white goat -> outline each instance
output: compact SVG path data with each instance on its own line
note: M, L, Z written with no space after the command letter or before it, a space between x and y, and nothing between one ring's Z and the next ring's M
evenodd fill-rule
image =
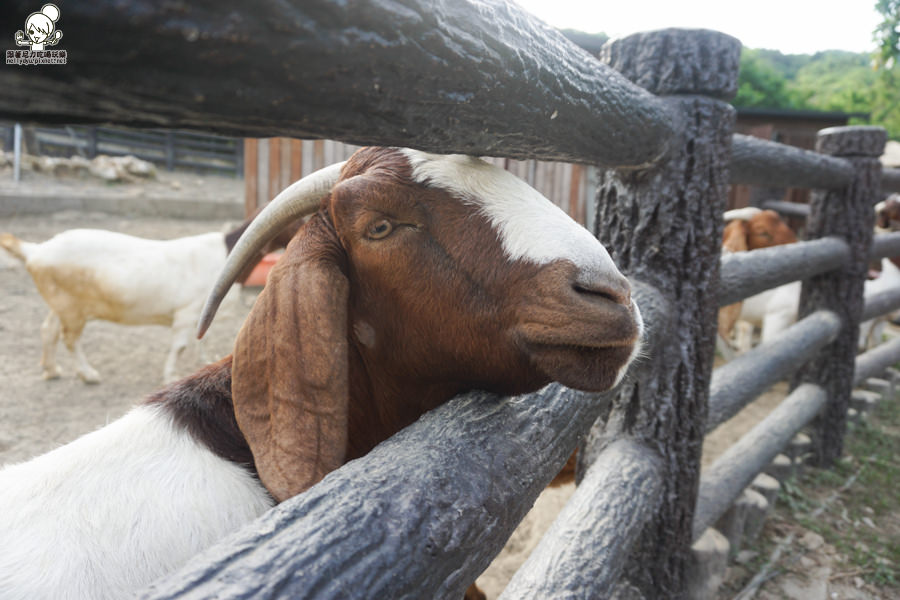
M616 385L639 350L643 325L628 284L597 239L514 175L472 157L430 155L412 150L363 148L347 161L293 184L267 206L236 245L208 303L213 308L267 240L303 213L315 213L288 245L237 338L233 355L159 391L122 419L42 457L0 471L0 599L104 600L126 598L271 506L304 491L345 462L359 456L457 393L477 388L503 394L526 393L555 380L578 389L600 391ZM200 324L204 330L213 312L207 310Z
M88 384L100 382L100 374L88 362L81 344L80 337L87 321L97 319L128 325L163 325L172 327L174 337L163 368L163 378L167 383L176 377L176 360L187 345L205 299L226 259L227 253L224 233L209 233L163 241L146 239L104 230L75 229L63 232L42 243L25 242L8 233L0 235L0 245L23 261L50 310L41 327L43 378L48 379L59 377L60 370L56 363L56 349L61 334L65 345L75 357L77 375Z
M740 315L741 320L759 328L761 332L760 341L764 343L771 340L797 320L802 282L796 281L760 293L744 300ZM877 293L900 285L900 270L890 259L881 259L882 270L879 278L865 281L864 296L868 298ZM860 325L859 349L865 349L880 340L884 327L885 316L865 322ZM738 350L742 352L749 350L750 342L748 335L738 335Z

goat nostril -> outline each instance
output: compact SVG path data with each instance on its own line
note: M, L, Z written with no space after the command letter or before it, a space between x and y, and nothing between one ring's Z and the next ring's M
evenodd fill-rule
M590 281L577 280L573 282L572 287L575 292L581 294L600 297L615 303L627 306L631 305L631 290L628 281L624 277L620 278L600 278Z

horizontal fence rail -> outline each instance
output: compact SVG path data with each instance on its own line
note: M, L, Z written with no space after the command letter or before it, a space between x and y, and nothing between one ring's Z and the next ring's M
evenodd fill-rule
M753 184L770 187L798 187L831 189L846 186L852 179L853 167L845 160L794 147L741 134L734 134L732 142L731 183Z
M187 14L176 5L143 3L138 6L110 0L98 0L65 8L66 27L79 32L103 31L105 35L78 35L67 39L70 62L60 69L5 69L0 72L0 116L14 121L97 122L211 131L241 137L329 138L360 145L409 146L430 151L626 166L650 165L665 152L675 131L671 119L659 100L512 3L486 0L473 4L447 0L366 0L356 4L350 20L344 3L316 0L290 4L269 0L254 3L253 17L236 26L214 3L196 3ZM0 38L13 39L22 14L35 10L26 0L15 0L0 5ZM246 93L235 95L235 80ZM400 65L404 69L383 69L384 65ZM220 76L226 64L228 78Z
M788 377L825 345L833 341L842 324L840 318L832 312L821 311L806 317L785 330L772 341L761 344L713 371L710 387L709 411L705 431L710 432L733 416L773 384Z
M662 500L661 492L662 467L659 455L634 440L622 439L612 443L594 462L555 521L497 600L542 600L555 597L605 597L614 589L635 540ZM635 497L644 500L635 503Z
M751 252L741 252L729 253L722 256L720 269L721 275L718 302L719 306L726 306L771 288L832 270L847 260L849 253L848 245L839 238L831 237L822 239L755 250Z
M306 492L276 506L257 521L191 561L181 572L153 584L143 598L178 598L189 589L191 599L219 598L225 585L229 598L284 597L365 598L461 598L465 589L500 550L541 491L555 475L606 404L600 395L579 393L554 384L537 393L506 399L479 392L462 395L435 409L364 456L343 466Z
M35 127L34 143L36 147L28 149L33 154L67 157L78 155L91 159L99 155L123 156L130 155L152 162L169 170L180 168L201 169L234 173L242 171L243 140L219 136L168 130L137 130L87 126L68 126L64 128Z
M861 319L861 321L866 321L874 318L879 317L900 309L900 286L879 292L866 297Z
M894 233L881 234L874 236L870 252L870 259L875 260L881 259L893 256L900 256L900 232Z
M703 472L693 527L694 540L698 539L708 527L717 521L732 503L751 482L782 450L794 435L812 420L825 404L826 396L822 388L811 384L803 384L792 392L780 405L724 453L707 469Z
M896 168L884 168L882 176L882 190L886 193L900 193L900 169Z
M810 208L808 204L775 200L768 200L763 203L762 208L773 210L787 216L808 217L810 212Z
M888 368L900 362L900 337L860 355L856 358L853 382L855 386L871 377L878 376Z

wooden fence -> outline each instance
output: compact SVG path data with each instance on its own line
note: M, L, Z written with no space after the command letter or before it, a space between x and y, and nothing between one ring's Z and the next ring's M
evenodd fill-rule
M826 465L840 453L851 385L900 359L900 343L893 342L858 357L853 352L860 318L900 307L897 290L877 304L863 301L864 266L869 257L900 254L900 233L872 239L872 207L886 190L900 191L900 175L877 164L886 135L878 128L852 127L821 131L816 153L733 135L733 110L725 101L735 93L741 43L727 35L704 30L661 30L608 43L598 61L513 5L499 0L370 2L350 15L339 1L312 0L299 4L260 2L242 26L268 34L236 36L220 5L199 5L174 26L166 9L141 8L140 21L148 36L111 34L79 54L79 91L99 93L116 86L117 104L97 108L86 102L73 104L62 85L72 74L49 70L34 84L10 68L0 74L8 95L0 99L0 116L16 118L29 98L48 121L74 117L140 124L148 112L167 126L208 128L248 137L332 138L350 143L411 146L435 151L600 165L597 193L587 208L597 216L591 228L630 278L647 325L645 355L620 387L600 396L553 386L518 398L498 398L477 391L455 398L358 459L333 472L309 491L281 504L149 589L147 598L460 598L467 585L485 568L577 444L580 448L582 481L563 513L501 597L512 599L640 597L685 598L692 547L801 427L813 433L817 461ZM814 188L805 243L720 258L721 221L729 182ZM717 308L761 290L803 277L801 320L775 345L761 347L717 371L712 370ZM796 388L781 405L701 476L698 463L703 436L779 377L793 377ZM66 27L117 32L112 0L70 6ZM144 68L175 56L191 58L159 82L144 78ZM192 18L205 36L204 54L182 30ZM258 93L227 96L235 81ZM227 78L215 70L229 56ZM198 97L218 99L198 107ZM123 59L108 67L110 53Z
M69 125L62 127L26 127L25 132L27 151L35 155L61 156L66 157L77 155L90 159L102 154L114 156L131 155L154 163L171 171L177 168L182 168L240 174L243 169L243 145L240 139L187 131L165 130L138 130L106 127ZM13 125L0 125L0 132L6 149L12 150Z
M244 141L245 210L248 217L260 206L264 205L282 190L297 179L325 166L348 158L359 146L328 140L300 140L285 138L249 139ZM583 224L587 222L589 204L596 192L596 167L587 165L529 160L518 160L499 157L488 157L489 161L514 173L563 209L578 222Z

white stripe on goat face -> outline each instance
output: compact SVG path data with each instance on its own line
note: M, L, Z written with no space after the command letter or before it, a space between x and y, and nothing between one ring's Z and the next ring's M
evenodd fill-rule
M436 155L408 149L403 149L412 167L414 181L423 184L428 184L448 190L468 202L478 205L500 236L503 249L510 260L526 260L540 265L561 259L569 260L578 267L582 275L590 279L598 275L620 274L603 245L584 228L568 216L565 212L523 181L509 172L477 158L463 155Z

